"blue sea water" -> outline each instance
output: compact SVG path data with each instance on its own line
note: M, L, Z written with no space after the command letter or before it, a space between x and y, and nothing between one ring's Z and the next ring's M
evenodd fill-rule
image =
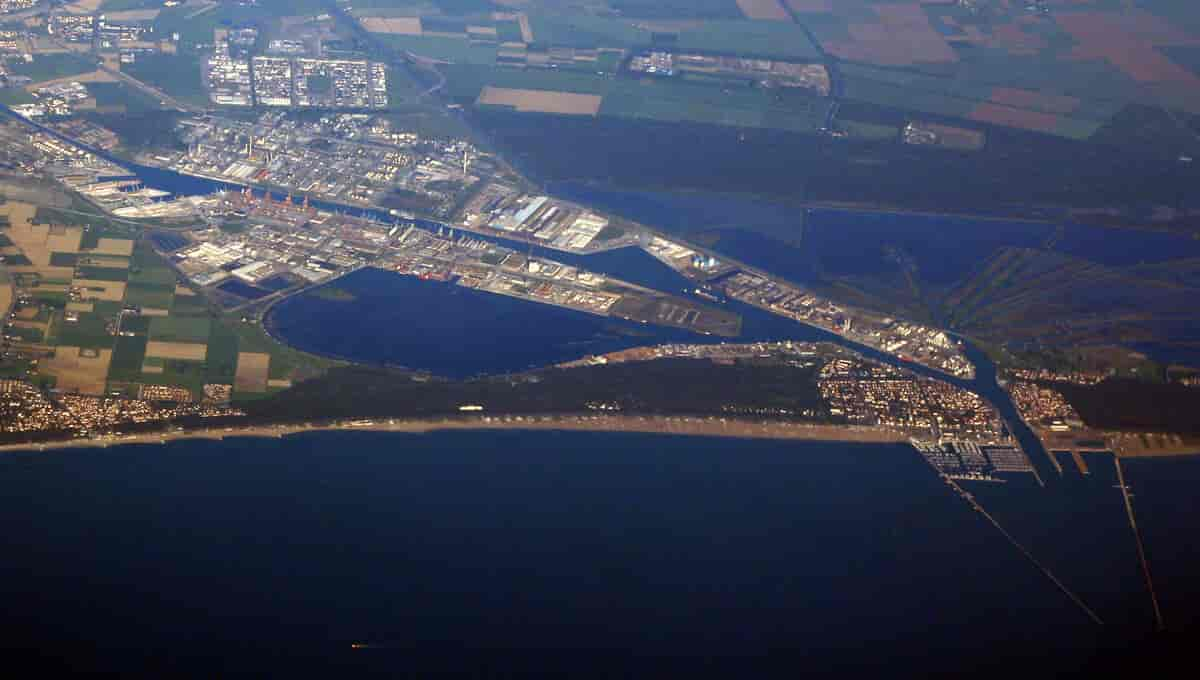
M1200 455L1152 460L1136 460L1123 462L1126 481L1135 492L1134 502L1154 582L1162 607L1164 619L1169 629L1192 631L1200 630L1200 582L1195 578L1200 564L1200 531L1193 525L1200 516L1200 496L1196 491L1200 473Z
M152 663L197 673L308 675L367 670L389 673L464 669L483 656L504 661L492 671L554 667L581 675L614 655L624 663L713 659L744 663L771 651L799 654L798 665L774 668L782 678L807 669L902 676L986 668L1005 661L1051 670L1078 669L1102 646L1143 636L1144 625L1115 620L1103 628L1091 623L995 530L952 494L910 447L728 440L631 434L539 433L504 431L431 434L316 433L279 440L239 439L0 457L0 529L8 547L0 564L0 586L8 649L31 646L54 655L89 650L90 663L129 669ZM1178 530L1180 520L1167 505L1164 525ZM1079 559L1106 559L1098 543Z

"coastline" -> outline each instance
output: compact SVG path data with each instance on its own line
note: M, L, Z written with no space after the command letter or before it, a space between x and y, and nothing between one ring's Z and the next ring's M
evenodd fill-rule
M46 442L0 444L0 453L41 452L73 448L104 448L129 444L165 444L173 441L195 439L221 440L230 437L280 438L300 433L330 431L359 431L422 434L460 430L496 430L618 432L741 439L759 439L873 443L908 443L910 434L873 426L833 425L779 421L759 421L711 417L607 415L508 415L429 419L379 419L318 423L230 426L111 435Z

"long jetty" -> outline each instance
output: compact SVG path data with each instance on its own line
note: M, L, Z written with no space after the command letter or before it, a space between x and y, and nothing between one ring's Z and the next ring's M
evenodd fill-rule
M1114 461L1116 469L1119 487L1121 491L1131 528L1133 532L1141 566L1153 608L1157 630L1165 630L1165 625L1153 583L1140 532L1136 522L1128 487L1124 478L1120 458L1114 455Z

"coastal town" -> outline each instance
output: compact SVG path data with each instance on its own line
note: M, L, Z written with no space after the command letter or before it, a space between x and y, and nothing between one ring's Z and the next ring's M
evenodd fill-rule
M674 358L704 359L720 364L742 360L771 361L817 370L817 386L827 409L819 414L851 424L885 428L934 439L968 439L981 442L998 442L1006 439L1001 419L991 406L974 393L937 380L921 377L897 367L866 359L853 351L829 342L773 341L775 342L702 344L671 344L634 348L597 356L589 356L560 366L603 365ZM818 415L815 411L803 414L782 413L778 415Z
M156 399L129 399L94 397L75 394L58 394L50 398L39 389L25 381L7 379L0 381L0 436L24 433L64 437L74 439L106 434L119 427L152 423L165 424L187 418L225 418L243 415L239 410L212 402L194 402Z
M747 362L811 369L823 404L817 408L796 411L733 401L720 404L715 413L652 421L672 424L675 432L718 430L734 436L747 436L893 441L931 441L950 450L978 451L980 446L996 451L1017 451L1015 462L972 470L987 479L990 472L1030 472L1032 468L1006 435L993 408L969 392L868 360L847 349L830 343L764 342L759 343L673 344L633 348L599 356L591 356L543 370L566 371L582 367L677 359L704 360L721 366ZM103 442L122 437L120 430L150 423L166 424L180 418L195 418L202 433L204 419L219 419L220 427L255 428L257 424L244 422L244 413L227 405L228 393L209 393L197 403L177 397L167 403L148 394L138 401L72 395L47 395L27 383L11 380L0 383L5 399L5 433L69 433L72 438ZM448 414L450 426L469 416L485 426L509 426L558 424L576 428L600 427L614 416L623 416L621 429L649 427L644 417L640 427L614 403L590 403L587 409L603 418L555 415L544 417L473 416L471 411L486 411L486 405L462 406ZM386 426L388 421L365 420L330 424L354 428ZM892 398L902 393L908 406L902 407Z

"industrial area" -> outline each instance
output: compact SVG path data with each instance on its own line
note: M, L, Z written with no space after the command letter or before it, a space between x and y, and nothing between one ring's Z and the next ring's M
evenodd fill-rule
M158 151L141 155L139 161L196 176L270 188L329 202L447 216L467 189L498 170L494 159L463 140L428 140L408 131L395 129L386 118L367 114L332 113L305 120L284 112L267 112L252 122L212 116L181 119L176 130L187 150L173 153Z
M956 377L971 378L974 374L974 367L962 352L961 347L942 330L843 305L815 294L777 276L661 236L654 236L644 247L650 254L701 286L699 293L718 294L821 329L876 349L905 361L924 365Z
M290 292L295 286L320 282L367 265L415 276L589 313L731 337L738 335L741 320L737 314L520 251L442 226L433 231L409 222L388 223L322 211L302 203L244 192L223 194L220 199L228 211L243 213L258 223L239 233L230 233L218 228L189 232L187 244L171 250L169 256L175 267L194 284L206 289L228 308Z
M252 106L344 109L384 109L388 104L386 67L381 63L362 60L264 56L255 56L250 59L239 59L232 57L226 44L218 43L207 62L204 76L212 103L227 106Z

